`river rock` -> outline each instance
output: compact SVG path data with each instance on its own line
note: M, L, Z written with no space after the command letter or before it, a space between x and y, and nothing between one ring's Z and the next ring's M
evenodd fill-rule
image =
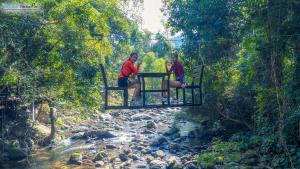
M174 156L172 156L167 159L168 168L171 169L182 169L183 167L182 163L181 163L180 159Z
M184 166L185 169L200 169L194 164L197 162L193 161L189 161L185 163Z
M73 164L80 165L82 164L82 154L77 152L76 153L72 153L69 160L69 164Z
M71 139L75 140L78 139L85 139L85 137L84 132L79 132L77 133L72 136L71 135Z
M132 169L148 169L148 167L147 162L143 161L140 161L132 165Z
M149 147L145 147L142 151L143 154L150 154L151 152L151 148Z
M139 160L139 158L137 154L129 154L128 157L131 158L131 159L137 161L135 160Z
M172 153L174 153L178 152L181 147L181 145L176 143L174 144L169 144L169 151Z
M119 156L120 160L123 161L123 162L128 160L128 156L124 153L120 153Z
M123 151L123 153L127 154L127 155L131 153L133 151L131 149L127 148L126 147Z
M146 129L142 131L141 134L154 134L156 133L150 130Z
M153 169L166 169L167 164L165 162L158 160L154 160L150 162L150 167L148 168Z
M107 158L107 154L103 151L101 151L97 153L94 158L94 161L98 161L103 160L106 156Z
M132 116L131 119L133 121L147 120L151 120L153 118L146 114L136 114Z
M150 145L153 146L159 146L166 142L168 142L166 138L167 137L161 136L155 138L151 141Z
M157 157L163 158L165 155L164 151L160 150L158 150L153 154L156 158Z
M147 123L146 127L149 129L153 129L157 128L156 124L152 121L147 121Z
M105 163L102 161L96 161L95 164L96 167L100 167L104 166Z
M106 147L108 149L113 149L117 148L116 145L112 144L107 144Z
M154 160L154 157L150 155L148 155L144 156L144 157L148 163L149 163Z
M94 130L90 131L88 131L84 133L85 138L89 138L90 137L100 139L108 138L112 138L115 137L113 134L108 131Z

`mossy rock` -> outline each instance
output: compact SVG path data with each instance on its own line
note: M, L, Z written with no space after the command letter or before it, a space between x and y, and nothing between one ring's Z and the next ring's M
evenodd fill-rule
M103 160L106 156L107 158L107 154L103 151L101 151L97 153L94 159L94 161L96 161Z
M82 154L79 152L74 152L76 153L72 153L70 157L69 162L70 164L74 164L81 165L82 163Z

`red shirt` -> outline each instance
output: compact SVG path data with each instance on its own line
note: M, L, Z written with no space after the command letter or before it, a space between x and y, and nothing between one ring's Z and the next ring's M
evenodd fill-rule
M122 77L128 77L132 74L138 74L139 68L140 67L135 67L133 62L129 59L125 61L123 65L120 73L118 77L118 79Z

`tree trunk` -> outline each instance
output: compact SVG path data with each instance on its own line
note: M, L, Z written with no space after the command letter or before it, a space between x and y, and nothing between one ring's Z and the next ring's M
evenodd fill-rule
M56 130L56 125L55 127L56 119L56 108L55 110L53 102L50 102L49 107L50 105L50 111L51 127L51 132L49 138L51 140L55 138Z

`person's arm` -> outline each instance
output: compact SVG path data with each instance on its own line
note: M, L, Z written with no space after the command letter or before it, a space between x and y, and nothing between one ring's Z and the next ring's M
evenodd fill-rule
M136 74L134 75L138 74L140 66L139 64L136 68L132 62L130 65L130 68L133 74Z
M170 74L175 70L175 65L173 63L171 67L169 70L167 69L167 73ZM165 67L167 68L167 66Z

